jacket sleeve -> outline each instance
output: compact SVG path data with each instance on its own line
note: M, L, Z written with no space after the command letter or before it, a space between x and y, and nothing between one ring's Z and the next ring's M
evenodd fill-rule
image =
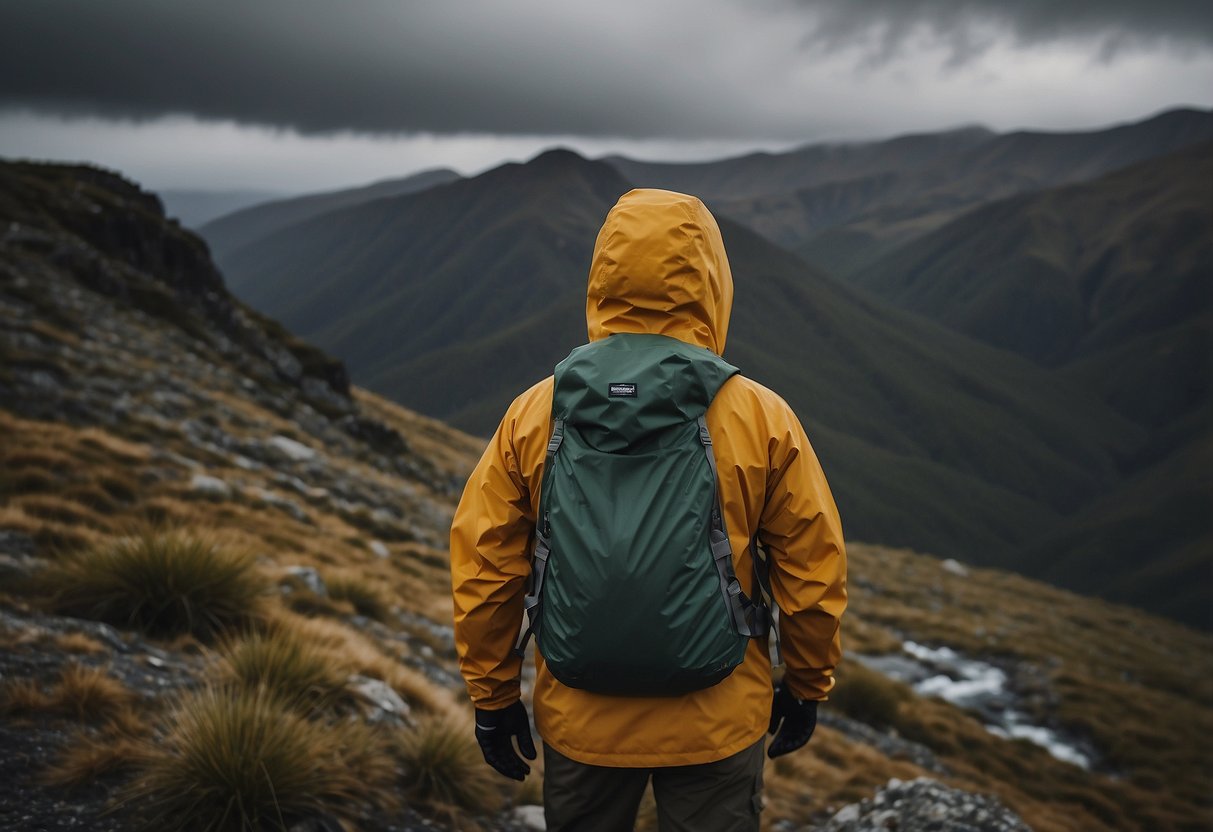
M841 656L840 623L846 604L846 557L840 519L822 468L797 417L784 405L784 414L773 431L769 446L769 471L766 498L758 537L769 553L771 590L780 610L780 633L786 670L784 679L791 692L802 699L825 700L834 683L833 672Z
M453 519L450 542L455 641L461 670L471 698L477 708L494 709L504 708L520 697L519 680L522 659L511 652L522 623L525 584L530 572L529 541L534 524L529 491L522 476L513 438L517 401L503 420L468 481Z

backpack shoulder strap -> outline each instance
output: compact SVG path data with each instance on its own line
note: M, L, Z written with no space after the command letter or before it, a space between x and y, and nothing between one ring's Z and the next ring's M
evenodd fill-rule
M541 516L536 524L534 545L531 559L532 567L527 594L524 599L524 607L528 620L528 626L521 635L514 649L514 653L520 657L524 655L526 646L537 625L538 609L548 558L550 554L550 520L545 504L547 488L541 486ZM546 481L554 467L555 458L563 442L565 426L564 419L556 419L548 445L545 462L544 479Z
M733 564L733 553L726 526L720 494L719 476L712 443L705 416L701 415L698 419L699 439L704 449L715 487L709 535L711 553L719 576L722 593L737 633L747 637L765 637L769 628L769 619L764 605L755 603L746 597L736 576Z

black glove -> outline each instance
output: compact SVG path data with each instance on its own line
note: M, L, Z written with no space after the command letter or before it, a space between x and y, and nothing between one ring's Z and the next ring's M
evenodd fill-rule
M527 760L536 760L537 754L531 733L527 710L520 700L503 709L497 710L475 709L475 735L487 763L503 776L522 782L530 771L530 767L520 758L514 748L512 739L517 738L518 748Z
M816 723L818 702L814 700L799 700L781 683L775 685L768 733L775 735L767 751L769 758L775 758L799 749L809 741L815 729Z

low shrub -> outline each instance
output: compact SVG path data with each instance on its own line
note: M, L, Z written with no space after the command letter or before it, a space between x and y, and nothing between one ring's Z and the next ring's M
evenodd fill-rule
M164 825L206 832L253 831L287 828L299 820L326 814L350 820L366 807L396 808L391 786L396 767L375 734L362 723L310 721L276 697L261 690L207 688L188 696L168 715L166 735L147 748L129 793L138 810L148 816L148 827Z
M419 721L412 730L402 733L396 738L395 749L402 762L404 793L411 803L439 813L454 811L482 814L498 810L503 799L497 776L485 762L471 730L458 719L429 716Z
M210 538L183 531L145 531L70 553L51 564L40 576L40 583L51 598L51 606L59 612L142 629L152 635L177 635L187 632L203 639L225 628L246 623L258 614L260 599L267 587L250 553L221 545Z

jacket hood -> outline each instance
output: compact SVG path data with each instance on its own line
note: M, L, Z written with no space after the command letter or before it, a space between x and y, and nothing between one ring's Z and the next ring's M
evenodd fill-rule
M616 333L644 333L665 335L722 354L725 346L733 297L732 277L719 227L711 213L697 197L658 189L636 189L624 194L610 211L598 235L590 269L586 312L589 340L598 341Z

